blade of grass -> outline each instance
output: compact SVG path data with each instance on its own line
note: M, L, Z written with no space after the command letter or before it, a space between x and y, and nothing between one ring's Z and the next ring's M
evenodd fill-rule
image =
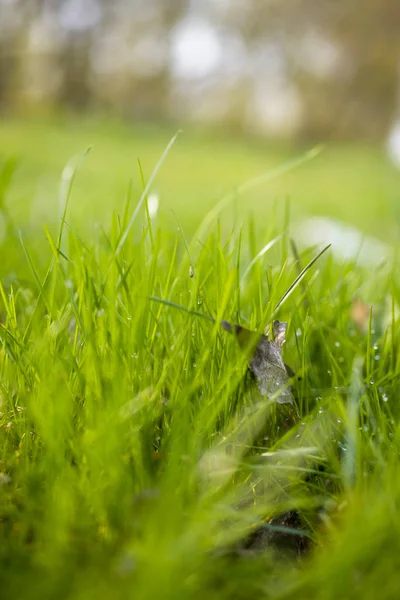
M303 279L306 274L309 270L324 253L330 248L331 244L326 245L304 268L281 298L275 307L273 313L272 317L282 305L292 293Z
M56 245L58 249L61 249L62 239L64 227L70 199L73 186L76 176L84 162L92 147L88 146L78 161L75 167L71 167L67 164L63 172L60 191L60 207L63 207L59 232L57 239Z
M313 148L301 156L288 161L274 169L270 170L255 177L245 182L236 189L226 194L205 216L192 239L192 244L198 239L203 237L204 233L208 230L211 223L225 207L231 203L234 199L283 175L294 170L303 164L316 157L322 150L323 146L318 146Z
M151 175L141 195L138 203L133 214L120 238L115 251L115 256L118 256L132 228L137 216L160 169L171 149L182 130L179 130L171 139L158 162Z
M194 315L202 318L214 323L217 321L214 318L206 314L195 311L187 308L181 305L168 300L165 300L158 297L152 296L148 298L149 300L169 306L185 312L188 314Z
M261 258L272 248L284 237L284 234L280 234L273 239L264 246L253 259L249 264L242 276L240 280L240 285L242 285L247 276L257 261Z

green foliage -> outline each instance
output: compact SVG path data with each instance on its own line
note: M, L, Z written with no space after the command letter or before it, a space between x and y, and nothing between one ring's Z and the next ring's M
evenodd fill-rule
M61 214L65 215L57 231L47 229L35 245L18 232L11 220L2 244L9 264L16 264L14 277L4 279L0 292L0 585L2 597L89 598L308 598L393 597L397 588L400 480L398 462L400 431L398 424L399 322L395 312L400 286L394 264L386 272L365 273L353 263L336 264L327 250L285 297L301 271L319 251L313 247L299 253L290 243L288 225L270 220L261 231L252 222L226 236L215 219L201 238L188 239L152 222L145 205L138 212L129 193L125 208L113 214L108 227L84 239L68 222L68 187ZM275 317L289 322L283 358L297 373L292 385L299 416L288 421L285 407L257 394L247 376L247 359L231 336L217 324L223 319L260 331ZM277 518L290 510L299 514L299 527L275 525L275 531L295 540L300 534L309 540L310 554L302 559L273 542L259 551L245 549L244 540L261 528L272 532ZM350 316L354 297L360 293L374 303L367 331L358 330ZM203 312L217 322L198 317Z

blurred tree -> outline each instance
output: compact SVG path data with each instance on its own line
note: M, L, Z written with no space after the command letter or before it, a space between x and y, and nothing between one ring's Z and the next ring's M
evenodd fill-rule
M399 109L400 17L400 0L291 0L285 3L274 0L140 0L0 0L0 107L19 105L19 98L43 102L44 106L56 102L81 110L90 106L105 108L136 118L198 118L278 135L294 134L309 138L346 137L380 138L387 133ZM224 49L215 69L196 79L187 74L185 79L174 74L172 45L180 24L199 19L219 39L218 45Z
M383 134L387 133L397 110L399 85L400 47L400 2L396 0L366 0L362 2L355 0L346 0L342 16L331 24L333 35L343 49L346 92L346 102L339 102L343 107L341 134L347 132L358 136L379 137ZM335 94L340 97L343 93Z
M395 117L398 106L400 51L400 2L396 0L341 0L320 0L317 5L311 0L299 0L292 4L292 15L286 8L282 21L287 28L288 50L292 76L299 88L306 108L300 133L305 137L359 137L376 139L386 135Z

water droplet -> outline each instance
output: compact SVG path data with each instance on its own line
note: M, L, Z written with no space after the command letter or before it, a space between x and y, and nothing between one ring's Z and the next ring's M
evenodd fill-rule
M319 408L318 412L319 414L323 414L324 413L324 409L322 407L320 408Z
M378 350L378 345L376 344L374 344L373 347L374 350Z
M368 424L364 424L363 429L366 433L367 432L369 431L369 426Z
M296 331L296 336L299 337L302 335L302 332L300 328L299 327Z
M386 393L383 393L382 398L383 402L388 402L389 399Z
M370 385L374 385L374 381L372 378L369 382Z
M194 270L192 265L190 265L189 270L189 277L192 278L194 277Z
M377 361L380 359L380 355L378 354L377 353L374 357L374 360Z
M336 341L335 343L335 347L340 347L341 346L340 342Z
M147 205L149 215L150 219L154 219L157 215L159 207L159 199L157 194L153 193L149 195Z
M127 321L131 321L131 316L128 316L127 319Z
M328 375L331 375L332 374L330 369L328 369L327 372Z
M342 419L341 418L337 418L337 422L340 423L342 423Z
M197 301L198 306L201 306L203 302L203 301L200 297Z

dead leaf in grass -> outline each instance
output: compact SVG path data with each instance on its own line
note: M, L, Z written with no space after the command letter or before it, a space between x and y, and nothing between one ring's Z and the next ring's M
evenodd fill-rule
M249 367L256 379L258 389L261 395L276 399L279 404L293 404L293 398L289 384L289 380L293 373L291 369L284 364L282 357L281 348L285 341L287 323L276 320L273 325L273 332L274 340L270 341L266 333L262 334L248 330L239 325L232 325L226 321L221 321L221 325L227 332L235 334L241 347L252 351L252 356L249 362Z

